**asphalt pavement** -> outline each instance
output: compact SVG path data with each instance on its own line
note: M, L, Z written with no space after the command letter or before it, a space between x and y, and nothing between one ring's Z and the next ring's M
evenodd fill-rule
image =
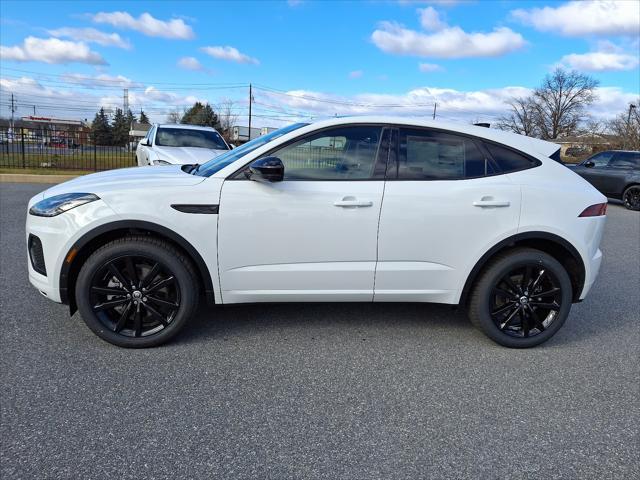
M589 298L574 306L566 324L552 340L532 350L510 350L492 343L470 325L463 313L446 306L411 304L342 304L226 306L202 311L181 336L162 348L129 351L106 344L91 333L77 314L69 319L67 307L47 301L28 284L24 228L27 199L47 186L24 184L0 184L0 380L0 478L165 479L191 478L330 479L398 479L413 478L622 479L639 478L640 372L640 214L611 204L603 244L604 258L601 274Z

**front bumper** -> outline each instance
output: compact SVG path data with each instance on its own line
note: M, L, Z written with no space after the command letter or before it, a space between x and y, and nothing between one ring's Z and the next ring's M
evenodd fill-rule
M65 258L74 243L88 231L100 224L110 220L117 216L114 211L101 200L96 201L80 206L54 217L39 217L27 213L26 228L26 245L28 250L29 235L38 237L42 245L42 252L44 260L44 275L35 270L28 252L27 257L29 281L42 295L55 302L62 303L60 288L60 275ZM28 208L41 199L43 195L38 195L32 199Z

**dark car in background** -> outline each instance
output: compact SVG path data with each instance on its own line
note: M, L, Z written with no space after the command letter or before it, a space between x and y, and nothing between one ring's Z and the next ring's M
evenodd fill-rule
M634 151L611 150L598 153L588 158L579 164L570 167L578 174L587 180L601 192L608 197L622 200L627 209L640 211L640 152Z

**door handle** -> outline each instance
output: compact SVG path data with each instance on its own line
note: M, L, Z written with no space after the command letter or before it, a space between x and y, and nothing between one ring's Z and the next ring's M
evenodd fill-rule
M339 207L348 208L352 208L371 207L374 203L371 201L363 200L359 200L352 196L346 196L341 199L334 202L334 206Z
M485 208L506 207L510 207L510 201L504 200L497 200L490 196L486 196L477 201L473 201L473 205L477 207Z

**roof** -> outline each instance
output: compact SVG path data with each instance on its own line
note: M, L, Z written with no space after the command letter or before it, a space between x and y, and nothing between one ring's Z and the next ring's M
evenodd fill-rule
M154 124L160 127L164 127L182 129L199 130L216 131L213 127L197 125L183 124Z

